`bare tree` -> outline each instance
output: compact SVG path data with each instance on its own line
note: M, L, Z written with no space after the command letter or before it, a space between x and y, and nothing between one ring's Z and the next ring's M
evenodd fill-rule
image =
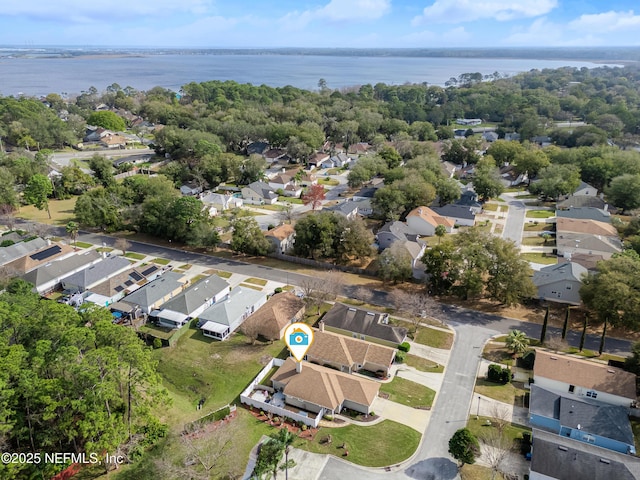
M492 470L492 480L494 480L499 472L502 473L501 467L504 460L509 453L513 448L513 443L507 436L493 429L486 431L481 438L482 443L481 448L482 456L489 465Z
M38 223L28 223L26 229L31 233L40 237L45 238L51 234L51 226L49 225Z
M338 271L332 270L331 271L321 272L316 277L308 277L303 280L300 285L308 308L316 306L319 312L320 306L324 301L334 301L342 291L344 286L342 279L342 273Z
M370 303L373 298L373 293L370 289L363 286L359 286L352 293L352 297L365 303Z
M344 286L343 277L343 273L337 270L330 270L319 274L319 278L321 281L321 286L320 290L324 295L324 300L335 300L342 292Z
M564 340L563 340L561 336L553 336L549 338L550 339L546 342L546 346L553 351L557 353L558 351L563 350L568 347L568 343Z
M132 245L127 239L123 238L117 238L114 243L114 248L123 252L122 255L125 255Z
M495 402L492 405L489 413L492 418L492 424L495 425L496 430L501 434L503 433L504 429L511 421L510 417L511 417L508 407L499 403Z
M437 303L428 294L421 292L409 292L399 289L395 289L392 293L392 300L395 307L399 310L404 311L413 327L413 333L416 334L420 325L422 320L433 314L437 309Z
M292 204L286 201L285 204L280 212L278 212L278 218L284 223L291 224L295 217Z

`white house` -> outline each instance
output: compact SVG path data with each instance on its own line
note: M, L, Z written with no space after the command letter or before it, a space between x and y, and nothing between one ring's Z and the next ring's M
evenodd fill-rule
M582 279L587 273L587 269L578 263L572 262L566 262L545 267L533 273L533 282L538 291L537 298L560 303L564 303L572 305L581 305L581 298L579 292L582 285Z
M202 195L200 199L205 206L212 207L216 208L217 211L225 211L229 209L237 208L242 207L243 203L243 199L230 194L226 194L210 192Z
M448 218L441 216L428 207L424 206L420 206L411 211L407 216L406 221L410 231L419 235L431 236L435 235L435 230L439 225L443 225L448 233L450 234L456 222Z
M295 228L290 224L283 224L265 232L265 236L274 246L276 252L282 254L283 254L292 249L295 242Z
M218 340L224 340L230 336L245 320L263 305L267 302L267 293L247 288L237 287L230 293L226 299L211 306L205 310L198 316L200 327L203 335Z
M244 201L249 204L256 204L260 205L265 204L274 204L278 201L278 196L269 185L260 181L256 181L242 188L241 190Z

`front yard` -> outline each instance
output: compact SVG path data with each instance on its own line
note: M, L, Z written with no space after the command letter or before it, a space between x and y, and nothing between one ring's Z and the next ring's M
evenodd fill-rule
M444 349L451 349L453 344L454 334L437 329L421 326L418 330L417 335L415 335L414 342L435 348Z
M396 376L391 382L381 384L380 392L389 395L389 400L412 407L431 407L435 396L435 391L427 387L406 379Z
M420 442L421 434L414 429L389 420L384 420L383 422L370 426L364 427L352 425L336 428L320 428L313 441L295 440L293 446L316 453L334 455L360 465L372 467L379 467L396 464L410 457L416 450ZM330 444L325 441L330 434L331 438ZM344 444L349 456L345 456L345 449L341 448Z
M549 210L528 210L526 213L526 217L529 218L536 218L543 219L550 218L555 216L555 211Z
M524 398L527 391L523 388L523 384L516 382L512 382L505 385L488 381L484 379L478 378L476 384L474 391L477 393L504 403L521 407L524 407Z

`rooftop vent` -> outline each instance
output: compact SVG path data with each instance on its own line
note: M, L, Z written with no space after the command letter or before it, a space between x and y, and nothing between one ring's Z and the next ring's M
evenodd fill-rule
M567 452L565 451L568 451L568 448L560 445L558 447L559 450Z
M607 369L608 373L614 374L615 372L615 371L611 369Z
M551 356L550 359L553 360L557 360L558 358L554 356Z
M610 460L605 459L601 458L599 460L601 463L609 465L610 464Z

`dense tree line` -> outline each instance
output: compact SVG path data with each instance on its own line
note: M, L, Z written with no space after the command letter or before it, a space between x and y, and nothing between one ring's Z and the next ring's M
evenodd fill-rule
M114 325L109 310L99 307L77 311L70 306L43 299L31 291L32 285L20 280L13 280L0 296L0 440L4 451L21 452L63 452L111 454L124 445L132 460L138 450L167 431L150 412L150 408L168 400L149 352L133 330ZM50 477L54 472L51 465L31 465L25 462L0 464L0 476L7 479L28 477L41 469L37 476Z

